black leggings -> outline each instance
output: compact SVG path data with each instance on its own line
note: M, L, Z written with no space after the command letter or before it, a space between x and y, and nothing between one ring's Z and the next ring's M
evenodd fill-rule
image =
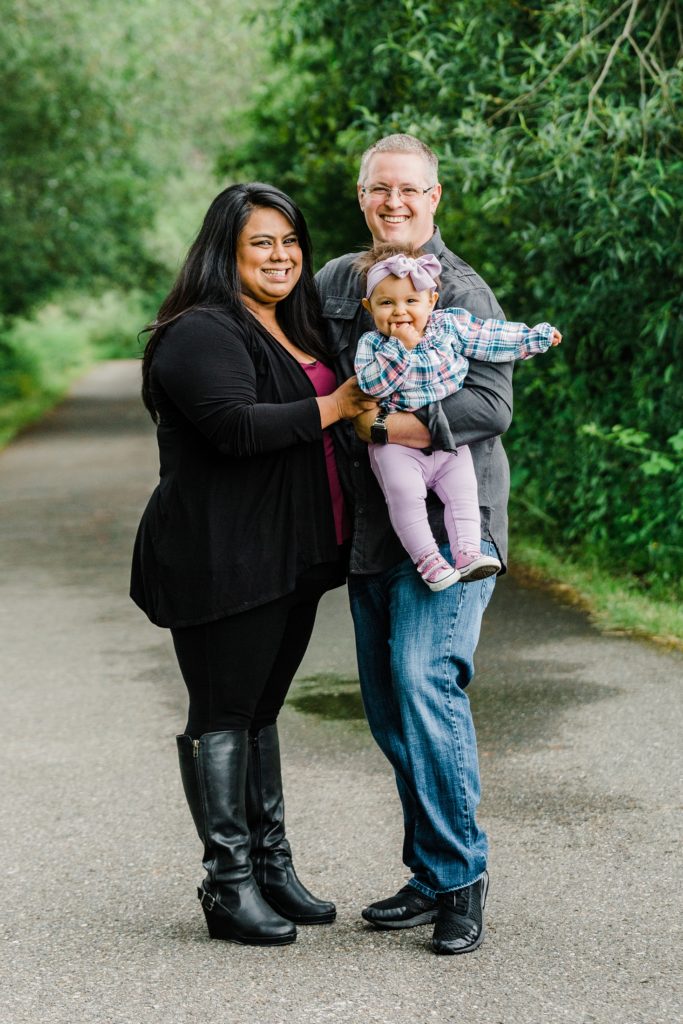
M291 682L305 654L314 625L319 600L326 587L314 582L300 584L293 593L253 609L208 623L171 630L177 658L189 695L189 709L186 733L195 739L204 733L234 729L248 729L254 732L274 723L283 704Z

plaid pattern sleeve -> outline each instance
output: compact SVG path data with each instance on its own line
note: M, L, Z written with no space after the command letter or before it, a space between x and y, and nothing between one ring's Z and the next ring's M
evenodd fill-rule
M387 337L376 331L364 334L359 341L354 365L359 385L363 391L380 401L383 407L390 411L411 411L440 400L460 388L467 372L468 362L454 348L449 338L428 328L422 340L414 350L407 350L397 338Z
M548 323L540 323L531 328L522 323L493 319L482 320L461 307L434 311L431 318L431 324L434 329L449 336L454 349L466 357L492 362L503 362L530 358L547 350L550 346L550 341L554 328Z
M432 312L422 339L415 349L408 351L398 339L384 336L378 331L367 332L360 337L354 364L359 386L365 393L378 400L389 411L418 409L460 390L468 370L468 357L490 362L505 362L529 358L549 348L553 327L545 322L532 328L524 324L496 319L481 320L463 308L451 308Z

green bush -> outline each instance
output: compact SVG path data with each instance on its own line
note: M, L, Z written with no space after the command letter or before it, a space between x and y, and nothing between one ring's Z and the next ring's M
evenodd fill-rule
M675 449L683 416L683 154L680 127L683 94L683 26L678 5L668 2L559 0L535 5L473 0L380 0L371 7L356 0L298 0L275 4L272 15L276 69L255 95L252 134L233 158L225 153L223 169L255 171L288 189L307 212L323 260L366 240L353 188L361 151L379 136L400 130L417 134L439 152L444 196L437 220L448 243L484 275L513 319L553 321L566 335L562 348L517 369L515 421L506 441L513 468L514 512L558 551L608 560L613 569L634 574L644 588L669 597L683 596L683 488L680 458ZM643 434L643 443L629 448L614 444L615 426Z
M153 214L153 192L149 189L150 169L138 153L134 122L118 100L117 93L93 61L88 61L63 25L29 6L15 9L15 17L4 21L0 51L2 70L0 77L0 224L3 243L0 247L0 314L23 315L63 287L102 287L104 282L117 281L119 285L140 285L154 270L142 243L142 230Z
M137 336L141 325L153 315L148 299L140 293L107 292L97 298L81 296L63 297L61 301L48 303L32 317L15 319L0 332L0 444L4 443L21 427L35 418L62 396L73 379L96 360L103 358L137 358L142 352Z

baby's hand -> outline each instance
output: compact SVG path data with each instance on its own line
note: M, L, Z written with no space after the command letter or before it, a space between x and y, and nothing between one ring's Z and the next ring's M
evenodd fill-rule
M556 346L560 344L562 340L562 336L560 332L553 328L553 330L550 341L552 346Z
M397 338L407 349L411 350L415 348L421 339L421 336L412 324L403 323L405 324L390 324L391 337Z

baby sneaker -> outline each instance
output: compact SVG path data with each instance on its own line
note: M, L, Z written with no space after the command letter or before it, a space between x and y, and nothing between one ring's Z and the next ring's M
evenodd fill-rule
M460 577L460 582L465 583L481 580L499 572L501 568L501 563L497 558L487 555L478 550L459 550L456 556L455 565Z
M432 591L439 591L447 588L458 582L460 578L459 571L447 562L438 551L433 551L421 557L416 564L417 570L423 580Z

